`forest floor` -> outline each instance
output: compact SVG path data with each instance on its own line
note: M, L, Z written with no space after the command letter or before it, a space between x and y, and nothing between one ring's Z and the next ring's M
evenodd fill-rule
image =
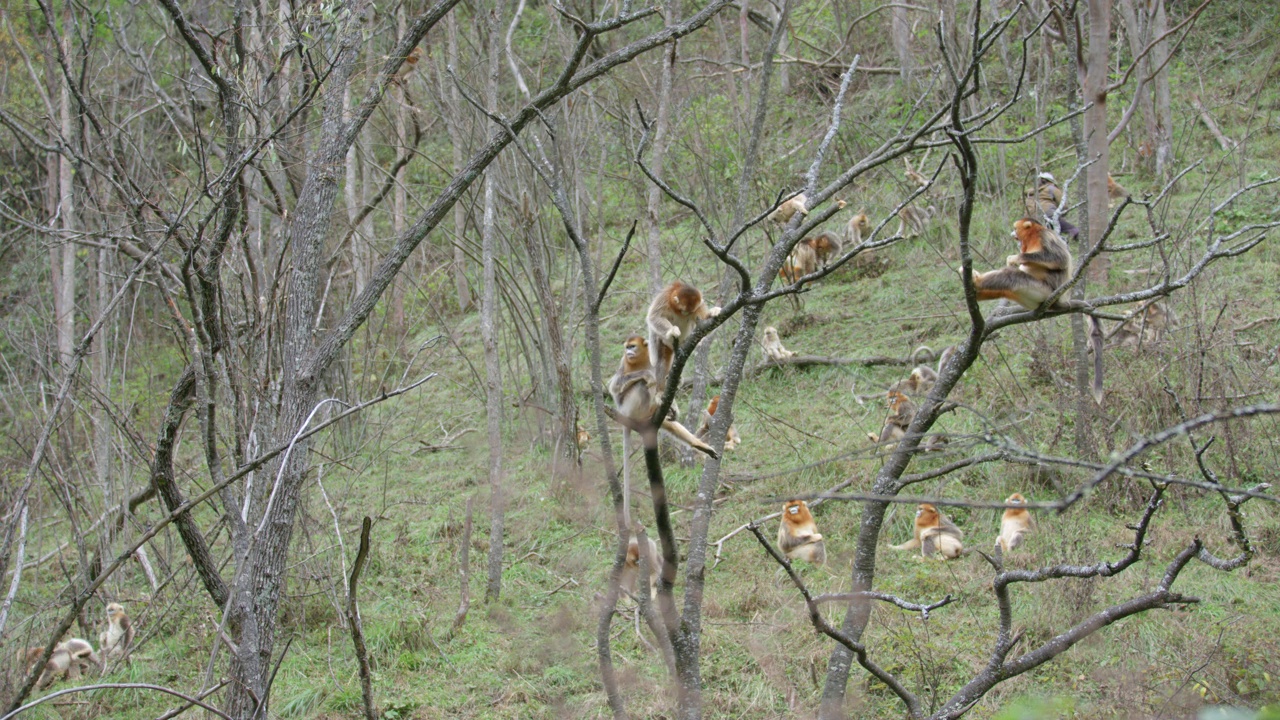
M583 718L608 716L594 648L598 609L615 545L615 526L596 442L578 468L543 442L548 415L528 402L526 358L503 356L504 371L526 385L506 388L511 414L504 426L507 511L502 599L484 603L488 518L483 370L477 313L429 315L396 349L354 344L350 371L361 388L394 387L401 376L440 373L417 391L367 411L316 449L317 483L299 526L280 650L289 642L273 687L272 717L333 719L359 716L361 700L351 639L341 623L342 587L365 514L374 518L370 564L359 588L378 705L386 718ZM1000 685L972 711L971 717L1186 717L1205 704L1260 706L1280 699L1280 507L1252 501L1246 515L1257 553L1248 568L1230 574L1192 563L1175 588L1202 601L1177 611L1154 611L1121 621L1033 672ZM1148 347L1107 350L1107 396L1094 428L1101 458L1181 419L1177 401L1191 413L1276 398L1280 378L1273 350L1280 342L1280 248L1272 238L1241 259L1225 261L1169 302L1182 321L1166 340ZM880 430L883 401L854 399L882 391L911 368L854 366L769 370L743 383L734 414L743 445L727 455L710 537L714 541L749 521L776 511L789 495L817 493L850 479L849 491L866 491L882 460L865 434ZM724 541L707 573L702 669L708 717L812 717L833 642L813 631L800 596L747 532ZM921 344L936 351L960 340L968 323L955 271L954 201L938 196L942 219L927 233L842 269L804 295L801 311L780 300L769 305L763 325L774 325L791 351L832 357L907 356ZM922 471L989 448L992 438L1050 455L1073 456L1075 377L1069 318L1012 327L990 344L951 397L960 405L934 428L952 438L946 452L917 457L909 471ZM942 701L984 665L997 626L990 567L976 554L946 564L881 547L877 588L919 601L958 600L928 617L877 605L864 639L879 663L927 700ZM1235 553L1220 499L1174 486L1159 513L1141 562L1117 578L1022 585L1013 592L1015 625L1031 648L1105 605L1122 601L1157 583L1168 560L1196 534L1221 556ZM1009 562L1024 567L1119 558L1150 491L1143 483L1115 481L1066 514L1040 513L1028 543ZM140 647L131 665L108 678L194 688L204 676L218 623L197 581L141 613ZM1038 501L1056 498L1087 477L1082 471L996 463L962 469L918 491L931 496L997 501L1016 491ZM636 629L633 604L626 600L614 625L613 657L634 717L671 717L663 661ZM1208 460L1233 487L1275 480L1280 456L1274 419L1221 427ZM814 511L829 563L802 571L814 594L847 591L861 505L829 501ZM612 372L622 340L643 328L645 259L631 252L603 309L604 376ZM1211 159L1182 182L1170 217L1202 217L1220 193L1201 198L1199 189L1230 174L1276 173L1277 125L1271 120L1251 157L1272 159L1234 168ZM1011 222L1021 215L1017 176L1004 179L1011 192L988 197L973 226L978 268L1002 266ZM711 289L718 278L687 217L664 240L690 281ZM854 717L899 717L902 707L887 688L855 670L848 693ZM700 467L681 467L669 450L665 468L678 536L683 542ZM469 616L456 635L449 630L460 599L459 546L467 497L474 497ZM1106 283L1109 291L1141 287L1160 258L1152 249L1115 257ZM120 693L93 697L100 717L154 718L169 702ZM998 531L998 510L948 509L973 547L989 548ZM1197 477L1187 444L1170 443L1146 456L1156 470ZM1236 224L1278 212L1275 190L1219 221ZM913 508L891 509L882 539L886 545L908 539ZM864 188L851 209L865 206L875 223L890 210L890 193ZM1204 246L1204 226L1170 221L1184 255ZM1189 124L1183 157L1218 157L1201 128ZM587 361L580 327L574 327L574 372L586 408ZM1141 208L1132 208L1116 232L1124 243L1147 236ZM636 514L652 530L652 510L644 483L633 483ZM1117 172L1135 196L1159 190L1155 180ZM717 333L712 367L721 367L736 318ZM630 220L613 227L603 253L610 258ZM757 232L748 257L758 260L766 238ZM145 597L142 585L115 589L122 597ZM44 707L29 717L59 717L64 710ZM838 624L844 609L832 603L826 616ZM414 348L438 338L407 367ZM1280 108L1273 86L1262 105ZM62 571L45 566L51 588Z

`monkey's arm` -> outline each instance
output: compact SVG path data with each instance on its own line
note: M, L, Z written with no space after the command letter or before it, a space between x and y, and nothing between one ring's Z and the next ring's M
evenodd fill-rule
M721 308L717 306L709 307L705 302L701 304L696 312L696 317L700 320L706 320L712 318L718 317L721 311Z
M658 297L652 302L647 315L647 322L650 332L661 340L667 340L672 337L679 337L679 329L671 323L666 314L667 299L665 294ZM651 353L653 344L651 340Z
M1020 253L1010 258L1016 258L1016 262L1008 263L1011 265L1036 265L1048 270L1060 270L1065 269L1068 265L1068 260L1055 253L1045 252L1044 250L1031 253Z

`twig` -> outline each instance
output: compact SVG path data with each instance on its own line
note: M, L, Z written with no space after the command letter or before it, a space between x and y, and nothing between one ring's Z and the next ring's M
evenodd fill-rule
M0 720L9 720L32 708L61 696L77 693L105 689L136 689L151 690L175 696L184 700L190 705L196 705L207 711L226 720L233 720L230 716L203 702L200 699L163 686L146 683L101 683L63 689L49 694L15 709L3 716Z
M819 606L791 564L763 535L757 525L751 524L748 528L771 556L786 572L805 600L809 612L810 620L814 627L846 647L852 652L860 665L891 689L907 707L908 714L915 719L921 716L917 698L900 683L897 678L880 667L869 658L866 648L843 632L830 625L821 613Z
M191 707L193 703L188 702L167 712L156 718L156 720L169 720L185 712ZM228 681L224 679L219 682L215 685L203 691L195 697L201 700L216 692L226 685Z
M1214 137L1224 151L1229 151L1235 148L1239 143L1223 135L1221 131L1202 103L1198 95L1192 94L1191 99L1192 105L1197 112L1202 122Z
M21 509L18 525L18 542L14 560L14 569L10 587L0 607L0 636L2 636L7 621L7 617L14 598L19 588L24 564L25 552L28 524L28 504L23 503Z
M348 585L346 614L358 663L364 709L366 720L376 720L377 714L374 704L371 675L357 598L357 590L359 578L367 561L370 542L371 519L366 515L363 519L359 548L351 572Z

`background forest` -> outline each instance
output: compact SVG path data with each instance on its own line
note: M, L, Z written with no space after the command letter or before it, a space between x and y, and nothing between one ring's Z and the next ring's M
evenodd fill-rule
M271 2L13 0L0 6L0 716L30 718L558 718L562 717L1261 718L1280 716L1280 506L1277 495L1280 347L1280 10L1270 0L940 0L928 3L802 0ZM694 285L721 312L680 337L657 413L697 430L710 397L721 399L704 435L715 456L694 452L638 419L627 464L609 384L629 335L644 335L650 300L674 279ZM1041 172L1062 188L1074 265L1057 306L980 305L969 272L995 269L1017 247L1009 234ZM964 532L965 556L948 562L886 547L910 539L918 502L933 502ZM825 543L826 563L786 562L773 546L783 501L806 499ZM915 390L897 442L880 442L888 390L923 365L937 382ZM103 663L77 678L41 678L72 636L97 645ZM1011 493L1028 497L1035 523L1021 548L992 549ZM825 264L790 272L798 243L825 230L843 242ZM123 604L135 632L126 649L107 639L107 603ZM663 562L653 598L624 580L658 563ZM773 213L799 191L807 213ZM1089 392L1096 358L1104 369L1101 400ZM768 327L794 355L761 348Z

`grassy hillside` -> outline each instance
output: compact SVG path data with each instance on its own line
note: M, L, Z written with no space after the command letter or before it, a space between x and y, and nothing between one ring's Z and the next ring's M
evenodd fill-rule
M297 530L284 618L289 643L274 684L272 717L334 719L360 716L361 699L340 579L349 572L363 515L374 519L371 556L359 593L378 703L387 718L607 718L594 647L598 611L615 545L615 526L598 445L593 442L578 469L547 446L510 312L502 343L508 416L503 424L508 501L503 599L482 602L488 521L483 366L478 313L457 313L442 275L418 278L406 301L409 333L391 340L378 323L354 345L331 395L364 399L429 371L439 374L420 388L335 427L314 450L314 483ZM1257 553L1249 568L1229 574L1192 563L1176 587L1202 601L1183 611L1157 611L1120 621L1038 670L1001 685L972 710L972 718L1074 717L1081 718L1189 717L1208 703L1260 707L1280 699L1280 506L1254 500L1245 513ZM1190 414L1275 399L1280 385L1280 249L1271 238L1244 258L1224 261L1169 301L1181 323L1164 342L1138 349L1113 348L1106 355L1108 393L1095 429L1101 458ZM880 392L911 368L850 366L768 370L743 383L734 414L744 443L727 457L711 539L779 509L782 499L850 482L849 491L866 491L882 459L865 435L880 430L883 402L855 398ZM799 310L779 299L764 312L791 351L839 358L904 357L923 344L937 351L962 339L968 322L957 276L955 179L945 167L933 199L941 214L928 233L852 263L804 294ZM1280 49L1274 29L1240 24L1232 8L1214 6L1203 21L1214 41L1190 45L1173 67L1176 97L1204 93L1226 135L1247 141L1242 151L1224 155L1182 100L1175 136L1179 166L1203 160L1182 179L1158 220L1172 231L1173 262L1184 263L1204 247L1206 211L1238 185L1280 174ZM812 630L799 594L745 531L725 541L708 573L703 661L708 717L812 717L832 643ZM934 428L951 437L945 452L917 457L908 472L921 471L1005 444L1056 456L1073 456L1074 368L1069 319L1062 317L1003 330L951 396L958 406ZM880 604L864 639L879 662L925 698L945 699L985 664L997 620L989 566L976 555L945 564L883 549L877 588L917 601L958 600L927 618ZM1140 564L1117 578L1017 586L1012 600L1024 649L1044 641L1095 611L1152 587L1193 532L1221 556L1235 552L1220 499L1176 485L1169 490ZM197 578L175 565L172 584L154 595L135 569L112 580L110 591L129 602L141 626L139 650L110 680L195 688L205 676L219 625ZM1119 558L1151 490L1144 483L1116 479L1067 514L1038 514L1036 532L1011 562L1024 567ZM973 231L978 269L997 268L1010 250L1009 225L1022 214L1020 191L1034 165L1034 143L983 150L984 191ZM991 462L912 489L922 495L995 501L1017 491L1039 500L1057 497L1089 476L1086 470ZM626 600L614 625L614 658L634 717L671 717L664 666ZM1265 418L1203 430L1196 438L1218 437L1205 459L1229 486L1278 481L1277 421ZM794 185L812 146L826 111L797 68L796 89L779 106L767 175L778 187ZM860 505L830 501L814 509L829 563L802 571L814 594L846 592ZM623 339L643 328L646 260L638 250L628 253L601 313L607 378ZM889 79L863 87L837 152L853 158L905 111ZM712 289L719 275L692 219L672 208L663 248L668 274ZM40 707L28 717L153 718L174 703L156 696L105 692L83 698L90 706ZM621 180L599 192L598 249L606 265L644 201ZM879 225L902 195L901 166L881 168L844 197ZM586 418L588 368L573 272L562 271L554 286L570 322L574 376ZM852 717L899 717L901 704L884 686L855 670L849 685ZM1113 258L1105 290L1141 288L1162 258L1149 248ZM467 498L474 498L469 616L457 634L449 631L460 597L459 546ZM1280 194L1273 187L1218 214L1218 230L1278 217ZM731 111L713 98L682 105L675 134L700 140ZM988 548L998 532L999 510L948 509L972 546ZM1153 471L1199 477L1186 441L1168 443L1145 456ZM686 508L700 474L667 449L665 471L673 506ZM1112 165L1135 197L1162 187L1118 141ZM1066 124L1045 135L1044 165L1062 178L1075 166ZM690 183L714 184L722 157L698 162L677 147L670 161ZM1122 243L1150 236L1144 209L1132 206L1116 232ZM895 544L909 537L912 506L891 509L882 540ZM30 584L49 594L66 582L66 568L50 562L31 574ZM176 371L177 359L155 356L140 373L159 386ZM722 367L736 318L714 336L713 368ZM636 513L652 529L652 510L644 483L634 481ZM183 471L204 480L194 441L185 451ZM1016 136L1034 125L1030 117L1010 118L999 131ZM770 238L757 231L743 254L758 261ZM209 511L199 519L221 544L226 534ZM673 519L682 542L690 513L678 508ZM166 537L171 557L184 556L177 538ZM838 624L844 607L832 603L826 616ZM539 220L558 223L550 205Z

